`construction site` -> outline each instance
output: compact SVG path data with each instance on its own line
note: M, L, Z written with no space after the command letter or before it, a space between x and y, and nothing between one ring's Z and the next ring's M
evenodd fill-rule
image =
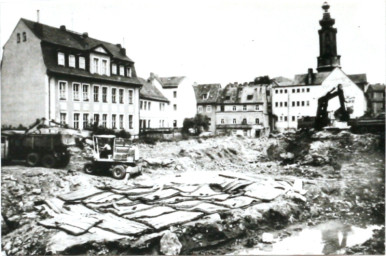
M26 161L13 160L3 163L1 180L2 184L1 200L2 206L2 251L6 255L81 254L99 255L138 254L289 254L384 254L384 218L385 179L384 138L377 134L355 134L345 130L319 131L300 131L296 133L273 134L266 138L248 138L241 136L192 137L183 140L161 141L150 144L138 141L132 141L125 152L125 141L112 135L104 136L83 137L78 134L66 134L60 130L56 135L66 139L61 140L47 139L44 130L35 128L13 141L14 131L2 137L2 152L12 151L12 144L40 148L44 155L27 155ZM114 157L102 157L99 141L110 138ZM55 152L43 151L51 145L63 145L62 158ZM43 136L47 142L41 142L37 136ZM304 247L299 248L300 240Z

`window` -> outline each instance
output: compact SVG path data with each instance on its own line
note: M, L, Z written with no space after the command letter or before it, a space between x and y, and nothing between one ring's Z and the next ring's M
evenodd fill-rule
M66 89L67 83L65 82L59 82L59 92L60 98L61 100L65 100L66 98Z
M278 94L278 90L275 90L275 93Z
M115 74L113 75L117 74L117 65L116 64L112 64L112 74Z
M120 65L119 68L120 68L119 71L119 75L124 76L124 66Z
M176 128L177 126L177 120L173 120L173 127Z
M106 128L107 126L107 114L103 114L102 117L102 126Z
M123 99L124 101L124 90L123 89L119 89L119 103L123 104L124 103Z
M280 102L280 107L283 107L283 102Z
M297 93L300 93L300 89L297 89Z
M130 77L132 76L132 71L130 67L128 67L127 70L127 76Z
M309 92L310 92L310 88L307 88L306 91Z
M287 93L287 89L286 90L285 88L284 93Z
M93 71L94 73L98 73L99 71L99 59L95 58L93 60Z
M88 115L89 114L85 113L83 115L83 129L87 128L88 126Z
M177 105L175 103L173 106L174 111L177 111Z
M233 119L233 124L236 124L236 119Z
M21 39L20 37L20 33L17 33L17 43L20 43Z
M247 100L252 100L253 99L253 95L247 95Z
M151 120L148 120L148 126L146 127L150 128L150 124Z
M203 107L202 106L198 106L198 111L199 113L203 112Z
M87 84L83 84L83 101L89 101L89 85Z
M275 107L278 107L278 102L275 102Z
M107 87L102 87L102 102L107 102Z
M98 102L99 100L99 86L94 86L93 96L94 100L94 102Z
M236 106L233 106L233 111L236 111Z
M164 120L162 120L162 127L164 127Z
M224 112L225 110L225 106L223 104L220 108L221 112Z
M230 100L230 96L226 96L226 100Z
M112 122L112 128L115 129L116 127L116 114L112 114L112 120L111 118Z
M151 110L151 102L148 102L148 110Z
M306 92L305 91L304 87L303 89L302 87L302 93Z
M305 106L305 102L303 100L301 103L301 106Z
M26 32L23 32L22 36L23 34L23 40L24 42L27 41L27 37Z
M280 90L280 94L284 93L283 92L283 90Z
M74 116L73 125L74 129L79 129L79 115L80 115L79 113L75 113Z
M280 116L280 121L283 121L283 116Z
M309 106L309 101L305 102L307 103L307 106Z
M212 107L211 106L207 106L206 108L206 112L211 112L212 111Z
M286 115L284 118L284 121L288 121L288 117Z
M111 94L112 98L112 103L116 103L116 88L112 88Z
M259 111L257 110L259 110L259 105L255 105L255 110Z
M292 101L292 107L295 107L295 101Z
M85 69L85 57L81 57L83 56L79 57L79 68L81 69Z
M93 120L95 125L98 125L99 123L99 114L94 114L94 120Z
M119 117L119 128L121 129L125 128L123 126L123 121L124 117L125 116L121 115Z
M66 113L60 113L60 123L64 125L64 123L65 125L67 121L67 117Z
M205 93L206 94L202 94L202 99L205 100L207 99L207 94Z
M144 101L144 110L147 110L147 101Z
M257 117L255 120L255 124L259 124L259 119Z
M292 116L292 121L295 121L295 116Z
M73 55L69 55L69 67L74 67L75 69L75 56Z
M129 91L129 101L128 99L129 103L129 104L133 104L133 90L129 90L128 93Z
M79 99L79 90L80 84L77 83L73 83L73 100L74 100L78 101Z
M224 119L221 119L221 124L224 124Z
M208 118L208 124L211 125L211 118Z
M300 106L300 102L298 100L297 102L297 106Z
M295 93L295 89L292 89L292 93Z
M58 52L58 65L60 65L64 66L65 64L65 57L64 53L60 52Z
M129 129L133 129L133 115L129 115Z
M102 70L101 74L103 75L107 75L107 60L102 60Z
M246 111L247 110L247 106L245 105L243 105L243 111Z
M143 108L143 101L140 101L140 110L144 109Z
M284 102L284 107L287 107L288 103L286 102Z
M177 98L177 91L173 91L173 97L176 98Z

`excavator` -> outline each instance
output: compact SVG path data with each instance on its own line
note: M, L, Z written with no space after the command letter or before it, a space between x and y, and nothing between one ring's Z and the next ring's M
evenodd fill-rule
M331 90L324 96L318 99L318 104L317 113L315 119L314 127L316 130L320 130L325 127L331 124L331 121L328 116L328 112L327 110L329 101L337 96L339 97L340 107L340 108L335 111L334 114L335 119L340 121L343 122L348 122L350 118L350 115L345 105L345 99L341 83L336 87Z

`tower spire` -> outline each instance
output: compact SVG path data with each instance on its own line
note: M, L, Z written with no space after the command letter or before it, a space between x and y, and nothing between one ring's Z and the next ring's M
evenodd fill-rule
M322 28L318 31L319 33L320 54L317 60L318 63L317 68L318 72L330 71L337 67L341 68L340 63L340 55L337 55L337 46L336 39L337 29L332 26L335 24L335 19L332 19L329 10L330 6L326 1L321 8L324 10L323 17L319 22Z

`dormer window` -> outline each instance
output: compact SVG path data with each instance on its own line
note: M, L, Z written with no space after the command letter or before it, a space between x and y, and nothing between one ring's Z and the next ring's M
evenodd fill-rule
M207 99L207 94L203 94L202 97L203 100Z
M20 43L21 40L20 33L17 33L17 43Z
M124 76L124 66L120 65L119 68L119 75Z
M230 100L230 96L226 96L225 100L226 98L226 100Z
M107 75L107 60L102 60L102 70L101 74L103 75Z
M112 74L116 75L117 73L117 65L116 64L112 64Z
M99 69L99 59L95 58L93 60L93 71L94 73L98 73Z
M131 68L129 68L131 67L127 68L127 76L130 77L132 76Z
M74 67L75 69L75 56L73 55L69 55L69 67Z
M79 57L79 68L81 69L85 69L85 57Z
M253 95L247 95L247 100L252 100L253 99Z
M60 52L58 52L58 65L60 65L64 66L65 64L65 57L64 53Z
M26 32L23 32L22 36L23 34L23 40L24 42L28 40L27 39Z

